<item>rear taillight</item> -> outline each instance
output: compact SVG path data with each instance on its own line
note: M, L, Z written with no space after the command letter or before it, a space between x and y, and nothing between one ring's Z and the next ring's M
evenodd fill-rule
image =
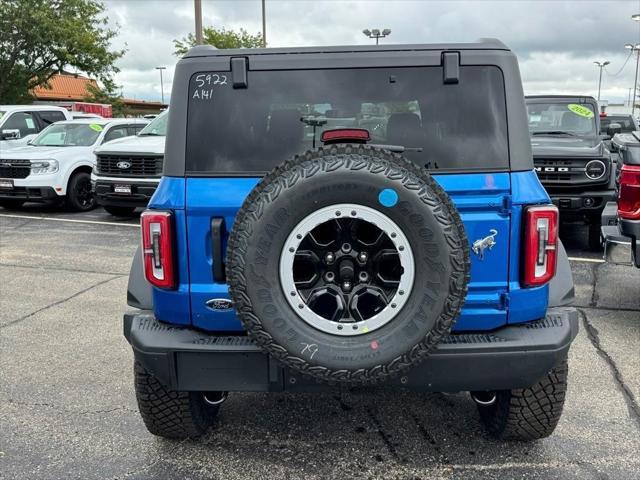
M141 214L142 242L142 247L144 262L144 271L146 279L154 286L165 289L174 289L176 284L173 247L174 243L172 213L161 211L147 210Z
M619 182L618 214L620 218L635 220L640 220L640 166L624 165L621 170Z
M552 205L529 207L525 212L524 260L523 277L523 284L529 287L542 285L552 279L556 271L558 224L558 209Z

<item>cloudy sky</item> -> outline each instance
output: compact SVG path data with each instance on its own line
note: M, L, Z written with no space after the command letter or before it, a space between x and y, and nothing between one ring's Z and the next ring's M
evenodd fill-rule
M482 37L497 37L513 49L518 56L526 94L567 93L597 95L598 69L592 62L607 60L611 62L603 74L601 99L623 102L627 100L635 72L635 55L631 59L624 45L628 43L640 43L640 22L631 21L631 14L640 13L640 0L578 0L496 1L468 0L454 1L416 0L410 1L390 0L351 1L335 0L266 0L268 47L365 44L372 42L361 33L364 28L389 28L393 32L383 43L429 43L473 41ZM159 72L154 67L165 66L165 98L169 95L176 58L173 54L173 39L184 36L194 28L193 0L106 0L107 13L113 25L118 25L119 34L113 46L120 48L126 44L127 52L118 65L121 71L115 78L125 97L152 100L160 100ZM261 0L203 0L203 25L232 29L244 28L253 34L261 31Z

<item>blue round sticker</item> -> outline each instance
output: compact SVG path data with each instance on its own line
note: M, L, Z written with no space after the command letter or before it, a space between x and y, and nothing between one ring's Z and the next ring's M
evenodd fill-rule
M398 201L398 194L392 189L383 189L379 194L378 199L381 205L388 207L392 207L396 205Z

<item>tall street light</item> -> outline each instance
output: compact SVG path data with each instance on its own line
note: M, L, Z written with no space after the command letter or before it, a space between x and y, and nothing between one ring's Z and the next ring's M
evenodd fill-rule
M195 20L195 40L197 46L203 44L202 19L202 4L201 0L194 0Z
M636 53L636 69L634 79L633 92L632 115L633 116L635 108L636 92L637 88L638 76L638 64L640 60L640 44L630 45L632 44L628 44L624 47L634 50ZM640 22L640 13L632 14L631 18L633 21Z
M262 38L263 48L266 48L266 11L265 0L262 0Z
M377 45L379 44L379 40L380 38L384 38L392 33L390 29L383 29L382 32L378 29L365 29L364 31L363 29L363 34L369 38L375 38L376 42L376 46Z
M602 76L602 71L604 67L610 64L610 63L611 62L607 61L602 62L594 61L594 64L598 66L599 68L599 74L598 91L597 100L600 101L601 86Z
M636 54L636 68L635 72L633 89L632 110L632 117L635 111L636 95L637 87L638 67L640 60L640 44L626 44L624 47L635 52Z
M163 79L163 70L165 70L167 68L163 66L159 66L154 68L157 68L155 69L160 71L161 92L161 102L164 106L164 98Z

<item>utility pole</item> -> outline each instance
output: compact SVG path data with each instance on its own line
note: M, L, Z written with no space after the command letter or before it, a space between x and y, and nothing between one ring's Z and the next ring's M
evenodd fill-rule
M262 32L263 48L266 48L266 14L265 1L267 0L262 0Z
M155 68L160 71L160 75L161 91L161 102L164 106L164 98L163 79L163 70L165 70L167 68L163 66L155 67Z
M195 37L196 45L200 45L203 44L202 27L202 5L201 0L194 0L195 16Z
M608 61L601 62L595 61L594 64L598 66L600 71L599 72L598 93L597 97L598 103L600 100L601 89L602 75L602 71L604 67L610 64L610 62Z
M380 38L384 38L392 33L390 29L383 29L382 32L378 29L365 29L362 33L369 38L377 40L376 41L376 45L379 45L379 40Z
M625 48L632 50L636 55L636 68L634 78L633 93L632 106L632 110L631 114L634 115L635 111L636 95L637 91L638 73L638 68L640 60L640 44L625 44Z

